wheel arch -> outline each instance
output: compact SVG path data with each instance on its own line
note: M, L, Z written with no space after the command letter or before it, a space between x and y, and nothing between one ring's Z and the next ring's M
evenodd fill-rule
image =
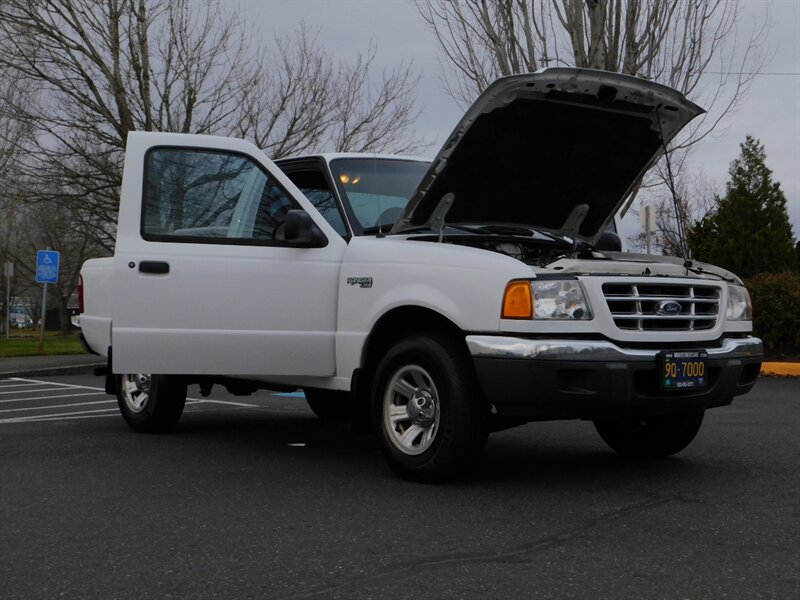
M435 331L451 334L464 340L465 333L457 324L442 314L432 309L417 305L404 305L388 311L378 319L367 337L362 350L360 362L360 367L366 369L374 369L383 353L392 343L412 333ZM467 343L463 341L465 350Z
M414 333L435 331L448 333L459 339L466 351L465 332L454 322L442 314L432 309L417 305L404 305L392 308L378 318L369 333L362 348L358 368L354 371L351 381L351 389L353 401L353 426L355 431L365 433L371 430L369 415L369 402L372 390L374 372L386 350L399 339Z

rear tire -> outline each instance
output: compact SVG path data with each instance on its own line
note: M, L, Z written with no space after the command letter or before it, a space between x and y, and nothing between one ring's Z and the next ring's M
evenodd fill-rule
M351 417L352 413L350 394L346 392L341 391L311 388L304 388L304 393L308 406L317 417L324 421L346 421Z
M376 371L372 400L372 414L374 429L383 455L397 473L407 479L426 482L448 481L464 474L479 461L487 439L489 411L481 393L469 356L460 339L439 333L413 335L397 342L382 359Z
M140 374L117 375L117 400L122 415L129 426L135 431L145 433L164 433L174 428L181 416L184 408L187 394L187 385L175 376Z
M693 441L703 422L704 411L695 413L650 417L610 420L594 420L595 428L607 445L620 454L633 457L650 458L666 457L681 451Z

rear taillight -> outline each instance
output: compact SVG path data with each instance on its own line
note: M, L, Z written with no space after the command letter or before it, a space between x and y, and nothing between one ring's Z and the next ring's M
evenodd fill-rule
M79 276L77 288L77 295L79 311L80 315L84 313L84 293L83 280L82 276Z

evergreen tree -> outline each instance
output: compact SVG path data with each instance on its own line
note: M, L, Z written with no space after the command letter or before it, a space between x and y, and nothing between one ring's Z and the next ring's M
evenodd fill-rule
M798 240L795 246L796 253L797 257L797 270L800 271L800 240Z
M744 278L763 272L774 273L795 270L797 263L795 244L786 206L786 199L779 183L772 181L772 172L766 165L766 156L763 145L752 136L748 136L740 146L741 150L740 156L732 162L729 171L730 176L724 197L716 199L717 209L713 214L695 225L687 234L693 257L729 269Z

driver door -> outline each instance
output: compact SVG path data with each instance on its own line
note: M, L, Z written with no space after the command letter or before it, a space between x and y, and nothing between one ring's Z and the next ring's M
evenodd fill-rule
M112 303L113 372L118 373L188 374L268 376L279 375L332 376L335 370L335 340L339 270L346 244L276 166L257 148L244 140L190 135L135 132L128 136L114 267ZM283 238L285 214L292 209L306 210L323 235L319 247L298 247Z

